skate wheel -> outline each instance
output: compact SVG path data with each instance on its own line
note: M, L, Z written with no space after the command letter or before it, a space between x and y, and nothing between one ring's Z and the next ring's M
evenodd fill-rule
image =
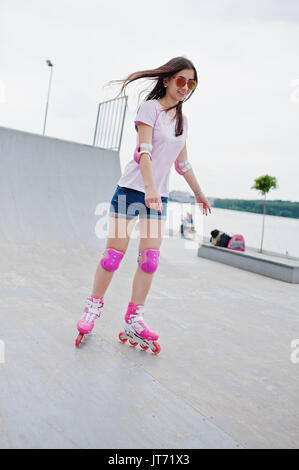
M127 338L123 338L121 337L124 333L125 332L120 332L118 336L119 340L123 343L125 343L127 340Z
M79 335L78 335L75 343L76 347L79 347L80 344L84 335L85 334L79 333Z
M155 348L156 349L151 349L154 354L159 354L161 350L161 348L159 344L160 343L154 342L153 343L153 344Z
M142 346L140 343L140 348L143 350L147 350L148 348L148 346Z
M139 342L132 342L130 339L129 342L131 345L131 346L136 347L138 343Z

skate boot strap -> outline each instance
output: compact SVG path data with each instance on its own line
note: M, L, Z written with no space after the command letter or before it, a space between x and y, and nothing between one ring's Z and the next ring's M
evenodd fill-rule
M92 308L94 307L98 308L102 308L104 306L104 302L100 299L95 299L89 298L88 297L87 302L88 307Z
M129 315L129 319L128 323L135 327L137 325L139 325L143 327L143 329L148 329L148 327L144 320L143 313L140 312L139 314L133 314Z
M88 313L92 315L100 316L101 312L99 308L97 307L92 306L90 307L89 308Z
M89 311L84 313L84 315L80 318L83 320L87 323L90 323L97 318L99 318L101 313L101 312L97 311L99 310L93 309L89 309Z
M87 306L84 314L82 317L83 320L87 322L92 322L96 317L100 317L101 313L102 313L100 309L104 306L103 301L95 302L92 299L88 298L87 301Z
M135 312L137 313L131 313L129 316L130 319L132 323L135 323L141 321L144 323L144 322L143 318L145 309L144 305L139 305L138 307L137 305Z
M137 323L142 322L142 324L146 326L144 320L143 316L139 315L130 315L129 317L131 324L133 324Z
M136 314L140 316L140 315L143 316L145 311L145 306L143 305L138 305L136 308Z

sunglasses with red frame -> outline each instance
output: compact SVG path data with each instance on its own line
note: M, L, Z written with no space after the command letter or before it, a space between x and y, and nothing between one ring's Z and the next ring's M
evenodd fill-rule
M197 83L195 79L190 79L188 80L184 77L180 76L175 78L175 82L178 87L184 87L186 84L187 82L188 88L190 91L194 90L197 85Z

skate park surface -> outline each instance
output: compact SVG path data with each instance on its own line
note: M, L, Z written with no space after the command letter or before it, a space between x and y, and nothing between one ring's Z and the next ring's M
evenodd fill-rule
M127 252L105 296L104 315L97 321L93 332L79 348L75 347L76 325L91 289L95 270L104 250L105 240L97 223L102 213L102 203L110 200L120 173L119 153L0 127L1 162L0 199L2 220L0 230L1 268L0 300L1 304L0 327L0 448L174 449L201 448L297 448L299 444L298 421L299 364L292 361L292 341L299 337L298 300L299 286L198 257L196 247L175 236L165 236L161 249L160 262L146 304L145 320L160 334L161 353L157 355L119 342L118 337L131 293L131 282L135 272L138 247L138 226L134 232Z

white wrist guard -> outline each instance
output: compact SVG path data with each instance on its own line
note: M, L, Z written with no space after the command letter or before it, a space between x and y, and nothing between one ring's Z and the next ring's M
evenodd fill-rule
M176 159L175 162L175 168L177 172L181 175L182 175L187 171L191 169L192 169L192 167L191 163L187 160L180 162Z

